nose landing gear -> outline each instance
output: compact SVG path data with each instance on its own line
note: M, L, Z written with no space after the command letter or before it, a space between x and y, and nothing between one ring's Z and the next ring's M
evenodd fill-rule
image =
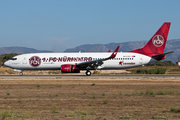
M13 71L20 72L19 75L22 76L23 76L23 74L22 70L17 69L13 69L15 70Z
M20 76L23 76L23 74L24 73L20 72Z

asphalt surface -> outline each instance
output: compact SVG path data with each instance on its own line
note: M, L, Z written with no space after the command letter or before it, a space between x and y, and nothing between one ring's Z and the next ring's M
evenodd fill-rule
M180 78L180 74L176 75L131 75L127 74L125 75L93 75L89 76L83 75L25 75L21 76L17 75L0 75L0 79L11 78L56 78L54 79L61 78L93 78L91 79L98 78L96 79L101 78L147 78L145 77L150 78Z

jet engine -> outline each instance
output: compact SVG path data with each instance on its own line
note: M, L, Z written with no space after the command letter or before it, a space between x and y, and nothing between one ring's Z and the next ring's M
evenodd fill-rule
M61 65L61 72L64 73L80 73L80 66L78 65L76 65L64 64L65 65Z

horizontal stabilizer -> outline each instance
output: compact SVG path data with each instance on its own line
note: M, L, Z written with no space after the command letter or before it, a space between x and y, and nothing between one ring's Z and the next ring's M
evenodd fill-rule
M173 51L171 52L166 53L155 55L153 55L152 58L157 60L161 60L165 58L166 56L167 55L175 52Z

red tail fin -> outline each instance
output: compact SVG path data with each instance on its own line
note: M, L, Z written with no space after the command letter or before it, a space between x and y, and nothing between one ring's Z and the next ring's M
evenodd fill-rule
M151 56L164 53L164 51L168 35L170 26L171 23L169 22L165 22L161 27L154 35L144 47L142 48L131 51L130 52L138 53L146 55Z

